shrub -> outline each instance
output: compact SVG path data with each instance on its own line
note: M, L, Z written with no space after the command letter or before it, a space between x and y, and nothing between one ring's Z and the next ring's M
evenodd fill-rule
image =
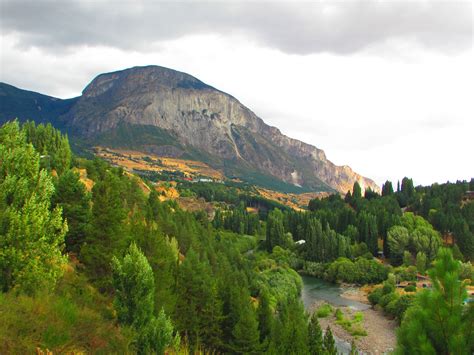
M416 286L412 285L409 285L407 286L403 289L407 292L416 292Z
M379 301L380 306L381 306L384 308L392 301L397 299L397 295L394 293L390 293L382 296Z
M317 313L316 312L318 318L323 318L327 317L331 314L333 309L332 309L331 305L327 304L323 304L318 308Z
M379 287L375 289L368 295L368 299L371 304L374 305L378 304L380 301L381 296L382 298L383 293L383 289L380 287Z

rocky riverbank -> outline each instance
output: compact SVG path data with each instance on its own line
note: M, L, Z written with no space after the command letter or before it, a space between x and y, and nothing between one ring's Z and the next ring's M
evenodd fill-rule
M329 325L334 335L339 338L349 343L354 341L358 350L368 354L383 354L392 351L396 345L396 331L397 324L395 320L391 320L385 317L381 311L370 309L359 311L354 311L348 307L333 307L335 311L338 308L344 313L344 316L350 319L357 312L361 312L363 315L362 327L366 330L367 335L357 337L353 336L341 326L336 323L336 318L333 313L328 317L318 319L323 330ZM314 303L313 309L317 308L324 302ZM359 294L358 301L362 301L363 297Z

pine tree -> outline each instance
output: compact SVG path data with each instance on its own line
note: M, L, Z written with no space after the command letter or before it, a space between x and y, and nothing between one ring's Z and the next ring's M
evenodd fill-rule
M201 261L197 253L191 248L186 255L185 261L180 266L178 272L177 298L175 312L175 318L178 328L182 334L186 336L190 344L192 350L201 345L205 345L207 349L218 349L222 346L221 342L222 336L221 326L222 316L222 303L218 297L217 282L213 279L211 270L207 260Z
M153 272L146 258L135 244L131 244L125 257L120 262L115 256L112 260L113 270L113 284L115 291L115 307L118 319L121 324L129 325L138 330L142 329L150 320L153 315L154 307L154 293L155 289Z
M325 332L323 342L325 354L330 355L337 355L337 350L335 345L335 341L330 328L328 324Z
M307 317L304 311L304 308L300 300L296 298L289 298L291 299L281 302L278 306L277 312L278 316L273 327L272 337L272 341L269 349L269 353L282 354L308 354L308 334Z
M258 353L260 346L260 336L258 328L258 324L255 311L250 301L250 296L247 289L242 288L240 293L239 302L241 306L239 311L238 320L232 332L233 337L232 342L232 347L233 351L239 354L253 354Z
M474 330L472 326L474 319L474 307L472 303L466 306L462 304L467 297L466 286L460 279L460 263L453 259L450 249L441 248L432 268L428 273L432 281L433 290L424 290L416 294L414 305L407 310L397 334L397 354L424 354L428 353L447 354L471 354L474 346Z
M165 349L174 344L177 340L173 335L173 326L171 321L166 315L163 309L159 312L158 317L154 317L154 302L155 288L153 272L151 267L146 258L140 250L135 244L131 244L125 257L121 261L115 257L112 259L113 281L113 285L115 289L115 296L114 305L117 313L117 317L120 324L132 327L136 333L136 346L138 354L147 354L152 353L161 354L165 354Z
M40 170L40 157L31 144L27 144L24 132L20 131L18 122L14 121L6 124L0 128L0 289L5 292L12 288L29 293L33 293L42 287L52 288L62 273L66 260L61 251L68 225L63 221L61 207L56 207L51 211L50 202L55 189L50 174L45 170Z
M322 330L320 326L316 312L313 312L308 327L308 342L309 354L314 355L318 355L323 353L323 337Z
M426 270L427 262L426 254L425 253L420 251L420 252L417 253L416 258L416 263L417 269L419 273L424 274Z
M79 175L71 170L69 170L62 174L59 178L53 199L53 203L59 205L63 211L63 215L67 221L69 229L65 239L66 251L78 254L90 230L90 221L91 217L90 202L90 197L84 185L79 179Z
M98 181L93 187L91 231L87 237L86 242L81 249L81 259L87 267L90 279L103 291L110 290L111 286L110 281L112 257L122 250L126 241L126 229L124 223L126 216L126 212L122 196L122 191L119 177L112 172L106 171L103 180Z

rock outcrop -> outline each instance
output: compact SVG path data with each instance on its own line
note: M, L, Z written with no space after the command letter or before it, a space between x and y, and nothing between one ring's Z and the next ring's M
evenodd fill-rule
M149 139L141 148L148 151L173 152L174 156L184 154L205 157L207 163L221 169L228 175L233 175L245 178L252 175L257 181L270 177L307 191L335 190L343 193L352 188L354 182L358 181L362 188L371 188L378 191L378 187L372 180L362 177L347 166L337 166L328 160L323 150L284 135L276 128L269 126L235 98L204 83L188 74L157 66L147 66L99 75L85 88L81 96L60 120L71 133L93 140L101 138L125 125L129 128L138 126L155 127L175 139L178 144L164 144L162 137L154 142ZM127 146L127 142L122 140L121 145Z

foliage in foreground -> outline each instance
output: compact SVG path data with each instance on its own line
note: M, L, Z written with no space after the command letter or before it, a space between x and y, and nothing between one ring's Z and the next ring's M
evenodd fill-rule
M408 309L397 334L398 347L397 354L471 354L474 350L474 331L473 327L474 317L474 305L471 301L467 306L463 303L467 299L466 284L460 280L460 263L453 259L451 251L447 249L441 249L433 267L429 272L433 285L433 290L423 290L417 294L413 306Z
M4 292L13 288L32 294L40 287L53 287L63 271L65 260L61 250L68 227L62 216L62 211L60 207L50 208L54 187L50 174L44 169L40 169L40 157L31 144L27 143L24 131L21 130L17 121L3 125L0 129L0 289Z

